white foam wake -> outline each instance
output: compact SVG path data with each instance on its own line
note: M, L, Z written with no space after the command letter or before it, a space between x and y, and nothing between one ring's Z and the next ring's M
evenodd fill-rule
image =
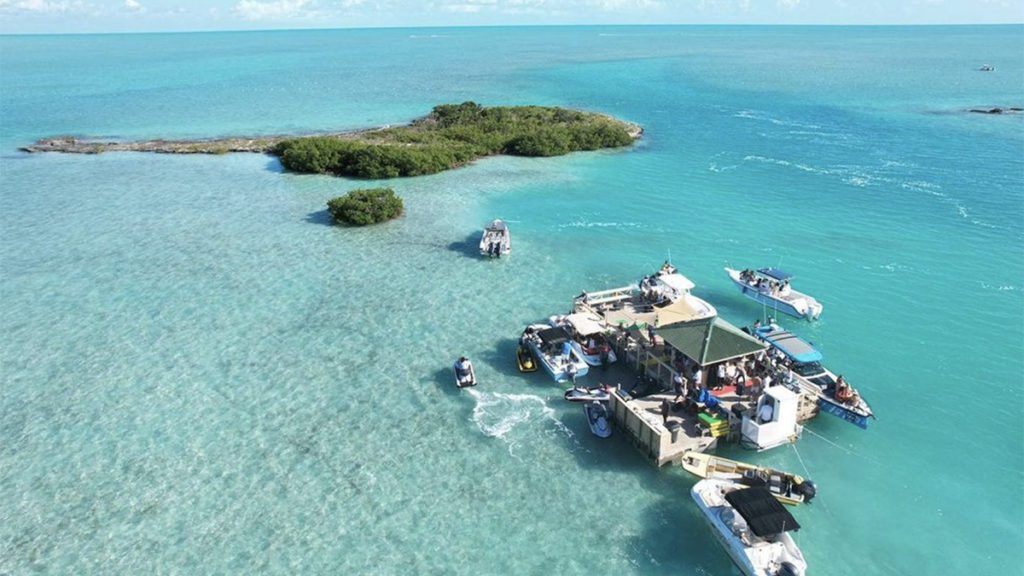
M500 439L508 444L510 454L515 455L514 449L519 446L518 435L513 433L519 426L541 423L552 427L570 439L576 435L557 418L555 410L548 406L543 398L535 395L492 392L484 392L472 389L466 392L475 399L476 404L473 409L472 420L480 431L487 436Z

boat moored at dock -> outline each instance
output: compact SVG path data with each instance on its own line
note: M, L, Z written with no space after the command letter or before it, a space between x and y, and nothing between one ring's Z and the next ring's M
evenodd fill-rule
M479 245L481 255L492 257L499 257L510 254L511 250L511 244L510 231L506 223L499 219L495 219L485 227Z
M542 324L530 325L523 334L522 341L528 346L540 363L556 382L574 381L578 377L583 377L589 372L589 366L571 344L571 337L563 327L554 327Z
M817 392L819 409L849 422L863 429L867 428L869 419L875 418L871 408L855 389L848 385L842 376L837 376L822 365L823 355L808 342L774 324L756 328L755 335L784 356L791 366L793 377Z
M790 285L793 275L776 268L763 268L756 270L747 269L741 271L726 267L725 271L733 282L741 291L743 295L772 309L798 318L817 319L822 312L824 306L811 296L794 290Z
M773 469L740 462L709 454L691 451L684 453L681 462L682 468L703 479L727 480L743 486L761 486L767 488L778 501L793 505L811 501L816 494L816 487L814 483L797 475L779 471Z
M590 366L601 366L613 363L617 360L615 353L606 336L608 329L599 317L593 314L583 313L575 313L570 315L560 316L552 316L549 320L551 326L564 328L570 337L570 344L581 358Z
M768 489L761 487L746 487L726 480L706 479L699 482L692 488L691 495L717 539L743 574L747 576L805 576L807 569L807 564L799 548L789 532L799 530L800 526L788 511L776 499Z

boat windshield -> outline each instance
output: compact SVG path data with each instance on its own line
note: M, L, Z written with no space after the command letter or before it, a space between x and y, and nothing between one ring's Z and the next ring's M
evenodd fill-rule
M793 371L806 378L814 377L825 373L825 370L819 362L811 362L809 363L798 363L793 365Z

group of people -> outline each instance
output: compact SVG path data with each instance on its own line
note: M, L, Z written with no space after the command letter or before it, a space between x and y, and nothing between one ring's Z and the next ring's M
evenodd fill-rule
M789 295L791 291L789 280L778 281L758 276L752 269L746 269L741 271L739 276L741 281L758 290L769 294L773 296L782 297Z

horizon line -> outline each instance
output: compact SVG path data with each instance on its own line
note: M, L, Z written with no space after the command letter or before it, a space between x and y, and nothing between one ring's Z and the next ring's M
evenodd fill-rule
M812 28L861 28L938 27L996 26L1003 27L1024 26L1024 21L1011 23L989 22L953 23L856 23L848 24L824 23L639 23L511 24L406 25L307 27L201 29L116 31L74 32L0 32L0 37L119 35L167 34L255 33L313 31L372 30L474 29L479 28L545 28L628 27L752 27L775 28L793 27Z

